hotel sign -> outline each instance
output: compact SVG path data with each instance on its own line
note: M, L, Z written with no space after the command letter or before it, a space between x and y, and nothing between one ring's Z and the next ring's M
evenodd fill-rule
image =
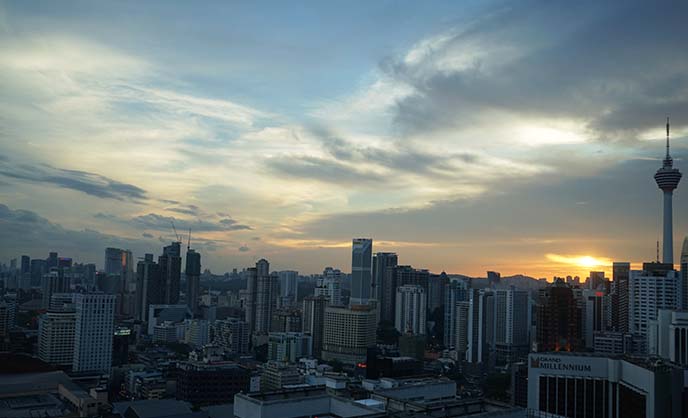
M566 358L548 356L530 357L530 368L535 369L544 369L556 371L592 372L592 366L589 364L584 364L568 362Z

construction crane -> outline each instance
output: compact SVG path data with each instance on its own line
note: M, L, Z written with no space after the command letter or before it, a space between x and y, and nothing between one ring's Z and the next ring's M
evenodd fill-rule
M174 224L174 220L172 218L170 221L172 225L173 230L177 239L177 242L181 242L181 239L176 230L176 228Z

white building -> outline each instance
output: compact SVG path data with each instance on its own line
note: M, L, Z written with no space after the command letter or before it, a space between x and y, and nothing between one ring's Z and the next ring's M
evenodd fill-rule
M569 353L531 353L529 357L528 380L528 408L534 416L581 417L626 417L641 416L647 418L680 418L686 416L682 408L683 371L679 366L648 360L632 360L595 354Z
M185 328L184 338L185 342L195 348L201 347L209 343L209 324L207 320L197 319L190 320L186 320L184 324Z
M688 311L658 310L657 320L649 322L648 343L648 351L650 355L655 355L683 366L688 366Z
M314 290L314 296L324 296L328 298L331 305L340 306L343 304L341 290L341 283L344 275L339 269L335 269L331 267L326 267L321 277L317 278L316 286Z
M38 357L43 361L50 364L64 366L72 366L74 358L76 315L75 310L67 311L49 311L42 315L39 320Z
M114 330L114 314L116 295L96 293L89 294L76 294L75 299L76 316L73 372L109 372L111 368Z
M377 314L374 308L364 305L354 305L350 308L331 306L325 307L324 333L323 342L322 359L326 361L337 360L349 364L365 361L368 347L374 346L376 342Z
M226 318L228 319L215 321L212 325L212 339L213 343L221 347L226 352L233 354L247 354L249 349L249 336L248 323L237 318Z
M268 360L291 363L296 363L300 358L312 356L312 336L299 332L271 332L268 338Z
M417 285L404 285L397 288L396 297L395 322L395 326L398 331L403 334L410 332L415 335L425 335L426 329L427 294L421 286Z
M642 271L632 270L629 281L629 331L633 334L647 337L649 321L657 320L657 313L659 309L675 310L678 306L678 292L679 274L673 270L662 270L663 265L656 263L645 263Z

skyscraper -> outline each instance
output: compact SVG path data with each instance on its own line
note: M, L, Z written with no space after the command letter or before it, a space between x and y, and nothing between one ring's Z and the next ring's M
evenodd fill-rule
M325 322L322 355L322 359L326 361L337 360L347 364L354 364L365 361L368 348L375 345L376 340L377 314L372 307L365 305L352 305L350 308L330 306L325 309Z
M677 187L682 176L679 170L673 167L673 160L670 154L670 128L669 119L667 116L666 131L666 153L662 168L657 171L654 177L659 188L663 191L664 199L663 228L663 263L669 264L673 264L673 211L672 206L673 192Z
M372 239L354 238L352 244L352 268L351 297L350 304L355 305L368 304L370 299L374 298L372 286Z
M248 325L249 334L252 335L256 328L256 295L258 275L257 268L253 267L254 268L246 268L245 273L247 282L246 301L244 308L245 314L245 320Z
M30 275L30 271L31 271L30 267L30 263L31 261L29 256L27 255L22 255L21 260L20 272L22 276L26 276Z
M75 299L76 317L74 351L74 356L72 368L74 372L109 372L112 364L112 358L114 327L114 312L116 296L106 294L94 293L92 294L76 294Z
M684 238L682 248L680 262L681 263L680 270L680 275L681 279L680 283L681 291L681 304L683 310L688 310L688 236Z
M146 254L143 260L140 260L137 265L136 317L142 321L146 321L148 316L149 306L163 303L163 292L159 265L153 261L153 254Z
M676 310L678 306L679 280L678 273L672 269L670 265L661 263L643 263L643 270L635 270L631 271L629 283L629 332L647 338L649 322L657 320L658 309Z
M53 270L48 273L43 275L41 284L42 290L42 305L46 310L49 306L51 296L55 293L64 293L69 292L70 286L70 277L60 270Z
M342 273L339 269L335 269L331 267L326 267L323 272L322 276L318 278L314 292L314 296L326 296L329 300L329 304L339 306L343 304L341 292L341 282L344 275Z
M426 329L427 294L421 286L417 285L405 285L397 287L396 299L395 322L395 326L398 331L403 334L410 333L416 335L425 335Z
M387 319L391 320L391 315L383 315L386 306L393 304L395 299L395 294L396 288L388 283L391 276L386 275L387 270L398 265L398 257L396 253L386 252L377 252L373 259L373 267L372 280L375 297L378 301L378 306L380 307L381 319Z
M279 271L280 289L280 296L287 298L292 298L295 302L297 297L298 281L298 271Z
M38 357L43 361L50 364L64 366L73 366L75 337L76 315L74 304L68 303L54 306L39 318L38 353ZM64 294L71 297L70 302L74 300L74 295Z
M325 309L328 305L329 299L325 296L307 296L303 302L303 321L302 319L303 332L312 336L313 354L317 358L321 358L322 354L323 340L325 313Z
M626 334L629 330L629 289L630 267L630 263L626 262L613 262L613 278L611 300L612 298L611 315L611 326L612 330Z
M104 270L106 274L119 274L123 273L124 269L124 252L122 249L109 247L105 249Z
M163 248L163 253L158 260L160 271L163 299L163 304L175 304L179 303L180 293L181 267L181 242L172 242L170 245Z
M460 280L454 280L446 285L444 305L444 345L448 348L454 348L457 340L456 338L457 326L457 317L456 310L459 302L463 302L468 300L468 285L466 281ZM463 350L465 353L465 346Z
M261 259L256 264L256 273L257 275L255 285L255 325L252 332L266 334L270 332L272 316L278 289L278 277L270 274L269 269L269 264L267 260Z
M547 287L540 290L537 309L537 328L536 339L538 352L555 351L579 351L582 347L581 319L581 311L574 296L572 288L562 280L558 279Z
M201 254L192 249L187 248L186 259L185 274L187 285L187 289L186 294L187 304L194 316L198 315L199 311L200 285L201 261Z
M494 310L495 308L494 335L496 356L498 364L508 364L518 359L520 356L525 357L529 351L530 311L530 303L528 290L511 289L496 289L494 292L495 297Z

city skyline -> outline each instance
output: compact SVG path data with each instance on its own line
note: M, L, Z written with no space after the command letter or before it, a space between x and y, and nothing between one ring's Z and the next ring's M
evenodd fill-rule
M351 237L372 237L374 252L396 252L402 265L483 277L487 270L538 277L577 275L583 278L592 270L611 272L611 261L629 261L636 267L657 257L655 243L662 240L662 197L652 179L665 156L663 121L671 115L673 167L685 171L688 98L685 71L688 60L680 51L688 30L680 20L686 5L660 7L640 2L562 7L530 2L515 5L498 2L435 3L433 8L410 4L347 5L275 6L268 14L258 6L210 4L204 12L152 2L136 6L142 20L128 19L132 3L36 5L10 1L0 5L0 85L3 89L0 140L0 261L27 255L43 258L54 249L81 262L102 263L105 247L130 249L136 259L176 241L172 221L182 234L191 229L193 248L203 255L203 267L218 273L251 266L264 257L275 269L319 274L328 265L349 273ZM680 184L673 197L673 260L677 260L688 226L685 215L688 199Z

